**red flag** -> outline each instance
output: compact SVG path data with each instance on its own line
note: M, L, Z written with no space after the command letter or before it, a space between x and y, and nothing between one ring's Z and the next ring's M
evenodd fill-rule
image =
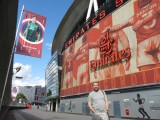
M42 54L42 46L44 35L45 28L46 22L46 17L30 12L25 10L24 13L24 17L22 23L22 24L18 41L18 44L16 49L16 53L26 55L40 58Z

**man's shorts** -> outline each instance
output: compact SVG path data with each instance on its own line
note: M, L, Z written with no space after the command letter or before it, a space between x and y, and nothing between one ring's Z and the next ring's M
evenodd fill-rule
M109 120L108 114L105 112L101 112L103 113L94 113L92 116L92 120Z

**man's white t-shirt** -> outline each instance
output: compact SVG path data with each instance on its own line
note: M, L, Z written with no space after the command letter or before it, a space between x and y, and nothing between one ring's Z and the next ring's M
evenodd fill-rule
M95 112L98 112L96 113L101 112L106 112L106 99L107 97L104 91L100 90L96 91L98 92L93 91L89 93L88 100L89 101L91 101L92 105L92 106L95 110Z

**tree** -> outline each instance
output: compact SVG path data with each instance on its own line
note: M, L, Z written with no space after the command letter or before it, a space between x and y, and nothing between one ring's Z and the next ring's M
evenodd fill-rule
M22 93L18 93L16 97L16 100L18 103L21 98L23 104L24 101L26 104L27 100L26 96Z
M47 97L51 96L52 95L52 91L50 89L47 93Z

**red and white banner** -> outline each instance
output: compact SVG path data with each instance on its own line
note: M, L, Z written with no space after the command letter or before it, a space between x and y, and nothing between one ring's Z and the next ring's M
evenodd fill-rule
M25 10L24 13L24 17L23 19L21 28L19 36L18 43L16 50L16 53L26 55L35 57L40 58L42 54L42 46L44 35L45 28L46 22L46 17L30 12Z

